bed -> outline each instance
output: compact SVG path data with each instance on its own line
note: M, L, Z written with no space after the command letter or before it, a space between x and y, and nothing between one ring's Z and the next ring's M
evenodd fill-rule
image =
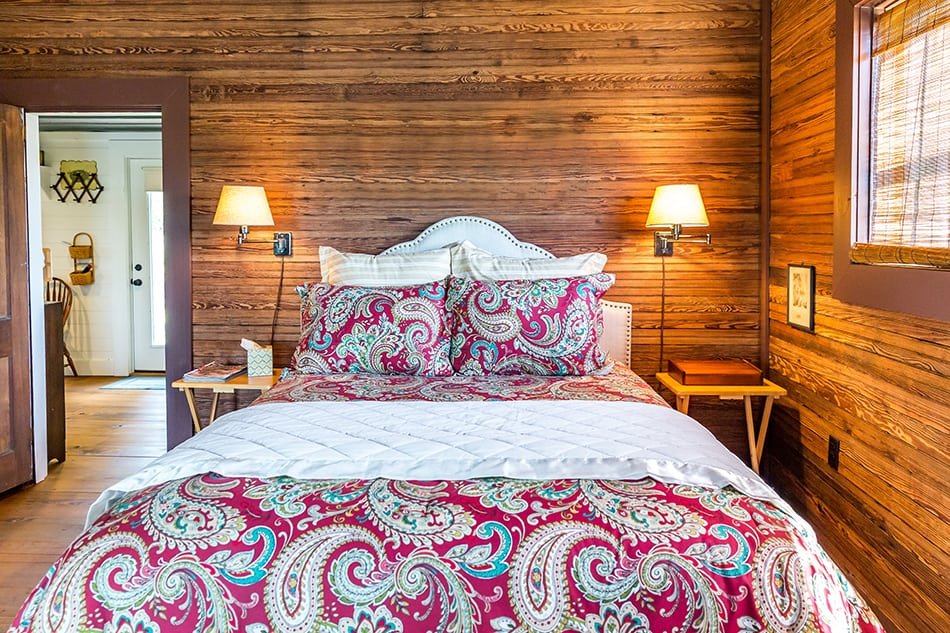
M771 488L695 421L675 411L630 369L630 306L604 301L610 280L597 253L560 259L482 218L456 217L438 222L414 239L374 257L320 250L324 281L301 285L301 339L285 377L248 407L228 414L134 475L106 490L90 510L87 528L50 569L25 602L10 631L202 631L384 633L407 632L597 632L700 631L881 632L874 615L818 544L812 530Z

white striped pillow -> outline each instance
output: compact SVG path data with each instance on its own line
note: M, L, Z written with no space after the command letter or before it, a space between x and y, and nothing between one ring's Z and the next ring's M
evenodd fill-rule
M453 276L466 277L478 280L532 280L586 276L602 272L607 260L606 255L594 252L573 256L554 258L526 258L497 256L477 247L467 240L451 245L451 270Z
M414 253L379 255L373 255L342 252L328 246L320 246L319 252L322 281L334 285L387 287L417 285L444 279L449 276L451 269L451 254L448 248Z

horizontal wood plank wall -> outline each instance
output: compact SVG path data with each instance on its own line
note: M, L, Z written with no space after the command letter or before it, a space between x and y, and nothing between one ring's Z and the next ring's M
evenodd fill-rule
M267 189L278 230L294 232L294 256L287 261L275 343L277 364L288 361L299 328L294 284L318 278L317 245L375 253L449 215L472 214L495 219L523 238L563 256L595 249L606 252L619 281L608 297L635 304L634 369L651 378L659 363L660 265L644 222L655 186L673 182L699 182L709 211L713 245L678 245L667 266L666 357L759 359L759 277L760 0L563 0L302 2L297 0L200 2L156 0L143 4L78 0L67 3L17 2L0 7L0 73L11 77L188 75L191 87L192 236L195 364L212 359L239 360L242 335L269 343L280 263L263 245L234 246L234 228L213 226L211 220L222 184L261 184ZM715 405L707 419L720 410L727 414L726 427L742 419L734 407ZM252 237L270 237L267 229L252 226Z
M890 632L950 631L950 501L947 484L950 474L950 324L844 305L831 297L834 194L834 61L835 3L824 0L792 0L772 3L771 177L770 358L773 379L789 389L789 399L778 409L768 442L765 464L771 481L811 519L823 542L864 596L868 598ZM786 325L787 263L815 264L817 276L816 328L812 335ZM829 434L841 439L840 465L837 473L826 464Z

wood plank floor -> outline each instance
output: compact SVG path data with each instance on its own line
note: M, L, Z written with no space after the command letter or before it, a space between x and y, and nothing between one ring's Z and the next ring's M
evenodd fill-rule
M99 387L119 379L111 377L66 377L67 459L63 464L51 462L48 478L39 484L24 487L0 496L0 631L8 627L25 598L59 555L81 531L88 507L104 488L137 470L165 451L165 415L164 390L104 390Z

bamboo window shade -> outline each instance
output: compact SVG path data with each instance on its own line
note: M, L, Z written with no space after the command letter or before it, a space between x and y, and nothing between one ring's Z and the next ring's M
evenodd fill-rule
M950 0L904 0L890 3L875 11L871 44L871 175L867 243L854 244L851 260L863 263L898 264L950 269Z

